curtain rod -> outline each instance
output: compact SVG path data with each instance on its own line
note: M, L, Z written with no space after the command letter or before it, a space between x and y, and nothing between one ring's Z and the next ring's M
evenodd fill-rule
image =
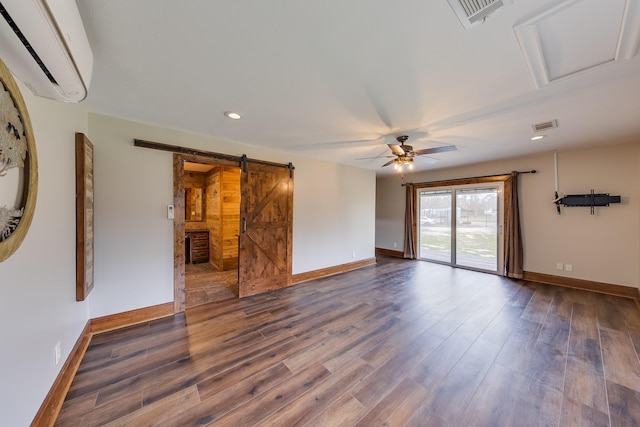
M247 158L246 155L240 156L235 156L212 152L204 151L178 146L160 143L138 139L134 139L134 146L139 147L171 152L181 154L187 154L213 158L237 162L241 164L245 162L278 167L286 168L292 171L296 168L291 164L293 163L285 164Z
M401 186L431 184L449 182L464 181L476 179L492 178L510 175L510 172L505 174L500 174L480 176L447 180L430 181L426 182L412 183L402 183ZM517 171L517 175L526 174L533 174L537 173L537 170L531 170L529 171Z

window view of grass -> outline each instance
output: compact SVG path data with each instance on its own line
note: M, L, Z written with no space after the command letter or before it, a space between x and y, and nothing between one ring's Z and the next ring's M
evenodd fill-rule
M492 271L497 271L497 255L498 251L497 242L497 190L493 188L458 190L455 197L456 201L456 232L455 239L456 245L455 264ZM424 192L420 194L419 257L444 262L453 262L452 257L451 221L452 199L451 191L441 192Z

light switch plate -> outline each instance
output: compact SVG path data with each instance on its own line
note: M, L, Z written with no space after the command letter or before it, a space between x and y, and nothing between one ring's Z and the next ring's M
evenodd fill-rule
M167 208L167 218L170 219L174 219L174 205L169 204Z

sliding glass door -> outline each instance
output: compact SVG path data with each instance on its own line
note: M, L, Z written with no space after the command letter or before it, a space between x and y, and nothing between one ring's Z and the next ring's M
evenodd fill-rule
M418 215L419 219L418 238L419 257L423 259L482 271L499 272L501 268L502 238L501 226L502 216L501 184L468 185L434 189L418 189Z
M419 257L424 259L448 263L451 262L452 252L452 227L451 223L452 201L452 190L446 190L444 191L423 191L419 193Z

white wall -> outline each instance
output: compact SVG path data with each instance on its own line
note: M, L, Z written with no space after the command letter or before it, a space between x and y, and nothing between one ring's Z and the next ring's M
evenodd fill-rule
M20 248L10 257L0 264L0 299L3 303L0 312L0 426L26 426L32 421L64 362L89 318L88 302L75 302L75 155L74 140L76 131L87 133L87 115L82 105L70 105L35 97L20 83L21 91L25 100L34 131L39 173L37 202L32 224ZM54 347L59 340L61 344L62 359L59 365L54 364Z
M562 208L562 214L558 215L552 202L554 187L554 169L553 152L526 157L440 170L405 176L405 182L420 182L507 173L513 170L539 170L535 175L523 175L519 178L522 227L524 246L524 266L526 271L563 276L633 287L640 287L639 259L640 255L640 143L581 149L558 153L560 194L582 194L594 189L596 193L608 193L622 196L622 203L596 209L596 215L591 216L586 207ZM377 179L376 246L388 249L403 250L404 190L397 175ZM555 270L556 262L573 264L573 272ZM398 248L393 247L394 242L398 242Z
M294 186L294 228L293 233L294 243L293 270L294 274L310 271L373 257L375 256L375 172L341 165L299 158L293 162L296 167Z
M94 202L95 206L94 285L90 309L92 318L173 301L173 222L166 218L167 204L172 204L172 154L133 147L133 139L138 132L130 122L89 114L89 137L94 145Z
M367 170L329 163L190 133L133 122L97 114L89 114L89 136L94 145L95 165L95 287L92 293L91 318L173 301L173 222L166 218L166 206L172 203L173 176L172 153L133 147L134 138L233 155L246 154L252 158L285 163L292 162L296 168L294 184L293 274L374 257L375 209L375 172Z

